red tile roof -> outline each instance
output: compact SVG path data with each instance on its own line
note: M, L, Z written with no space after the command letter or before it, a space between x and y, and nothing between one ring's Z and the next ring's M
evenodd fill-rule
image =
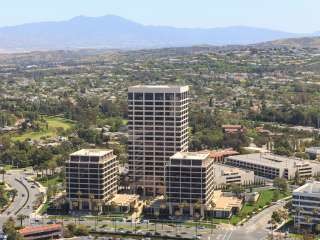
M48 225L44 225L34 226L29 226L19 230L19 233L24 236L25 235L27 235L35 233L51 231L58 230L56 231L62 230L62 225L60 224L52 224Z
M207 152L209 153L209 157L212 158L224 157L226 156L237 155L240 153L236 151L231 148L227 148L229 149L213 150L204 150L199 152Z

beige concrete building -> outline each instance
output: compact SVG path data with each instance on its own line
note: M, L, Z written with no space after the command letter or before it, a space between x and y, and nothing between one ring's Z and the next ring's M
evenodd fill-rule
M224 164L240 168L254 171L255 175L273 179L277 177L289 179L293 179L296 175L297 172L301 178L308 178L318 174L320 170L320 165L318 162L307 160L303 160L298 158L294 158L276 155L268 153L255 153L251 154L247 154L226 157Z
M118 161L112 150L90 149L83 149L71 154L69 159L66 163L66 185L67 197L70 203L70 210L80 210L101 211L103 203L110 199L113 195L117 193L117 190L119 166Z
M254 183L254 172L250 170L246 170L238 168L220 164L214 163L213 167L214 171L215 185L216 188L219 188L223 186L233 184L248 185Z
M166 166L166 198L168 202L170 215L178 213L193 216L197 214L200 216L204 216L204 212L211 201L214 191L214 185L213 162L211 158L209 158L209 153L189 152L178 152L172 156Z
M114 208L116 209L111 209L114 211L127 213L137 208L139 203L139 195L131 194L115 194L111 199L107 201L106 206L109 207Z
M151 195L160 195L164 193L165 186L164 183L164 174L165 164L174 153L188 150L188 116L189 86L151 86L139 85L128 88L128 129L129 133L128 150L129 174L134 184L132 185L138 194Z
M214 217L219 218L229 218L234 214L238 213L241 210L243 201L242 198L238 198L234 196L229 196L224 193L221 191L215 191L213 197L212 201L214 205L209 204L208 211L211 212Z

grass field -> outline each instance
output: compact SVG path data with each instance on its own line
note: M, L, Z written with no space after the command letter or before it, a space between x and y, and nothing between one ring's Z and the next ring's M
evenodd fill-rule
M27 132L17 136L13 136L12 139L14 141L24 141L28 139L35 140L39 140L42 138L53 137L58 135L58 129L60 128L66 130L70 129L74 126L74 122L70 120L64 118L58 117L51 117L47 116L43 118L48 122L48 129L40 131L27 131Z

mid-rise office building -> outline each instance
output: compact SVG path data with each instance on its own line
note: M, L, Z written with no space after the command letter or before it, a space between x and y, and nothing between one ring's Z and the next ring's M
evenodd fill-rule
M169 212L174 215L178 210L182 214L190 215L192 216L196 213L203 217L205 211L213 198L214 188L214 179L213 160L209 157L209 153L189 152L179 152L172 156L166 166L166 198L169 205Z
M296 227L310 229L314 230L315 226L320 223L320 182L311 181L293 191L293 198L292 203L294 215L294 223Z
M240 168L254 171L255 175L273 179L277 177L289 179L292 179L298 174L300 178L308 178L318 174L320 170L320 164L316 162L312 161L305 160L276 155L268 153L252 153L254 154L249 154L230 156L225 158L224 164Z
M136 193L147 195L159 195L164 193L165 186L164 183L164 174L165 164L174 153L188 150L188 110L189 86L149 86L139 85L128 88L128 129L129 133L128 148L128 153L129 173Z
M67 197L69 201L71 210L92 210L101 211L102 205L117 192L119 166L118 161L112 150L88 149L83 149L71 154L69 159L66 163L66 183Z
M246 185L253 184L255 179L254 172L250 170L246 170L238 168L220 164L216 163L214 163L213 167L214 169L215 187L218 188L228 185L235 184L242 185Z

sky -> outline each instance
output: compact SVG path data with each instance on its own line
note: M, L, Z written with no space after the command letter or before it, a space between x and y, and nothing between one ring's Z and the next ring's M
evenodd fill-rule
M79 15L92 16L101 16L109 14L116 15L147 25L161 25L181 27L200 27L204 28L213 27L237 26L241 25L245 26L260 27L291 32L302 33L320 31L320 0L0 0L0 26L9 26L32 22L49 21L57 21L66 20Z

